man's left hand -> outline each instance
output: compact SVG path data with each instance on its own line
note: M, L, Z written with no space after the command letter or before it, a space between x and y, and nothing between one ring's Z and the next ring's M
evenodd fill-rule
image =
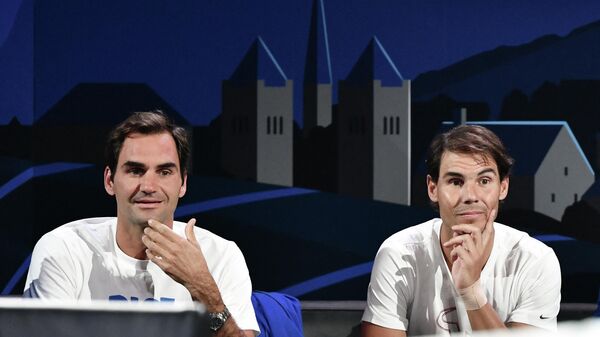
M152 219L148 221L149 227L145 228L142 240L146 248L147 257L177 282L185 286L190 292L193 298L205 304L208 311L219 312L223 310L224 306L219 290L209 270L204 256L194 233L194 225L196 221L193 217L187 224L185 230L186 238L180 236L164 224Z

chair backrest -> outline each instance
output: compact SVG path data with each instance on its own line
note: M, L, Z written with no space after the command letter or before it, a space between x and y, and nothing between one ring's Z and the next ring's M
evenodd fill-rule
M252 293L252 302L261 332L260 336L271 337L271 336L284 337L303 337L301 306L299 300L292 296L280 293L256 291Z

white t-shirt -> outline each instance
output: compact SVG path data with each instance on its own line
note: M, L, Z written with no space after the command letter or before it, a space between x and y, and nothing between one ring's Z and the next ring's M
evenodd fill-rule
M46 299L117 300L140 301L193 301L189 292L182 284L176 282L154 263L147 260L138 260L128 256L116 245L116 218L106 217L78 220L61 226L44 235L35 246L25 286L24 296ZM240 329L259 331L251 299L252 285L243 255L235 243L224 239L204 229L194 227L195 234L206 260L208 268L220 291L223 301L230 311ZM174 232L185 238L185 223L174 221L173 226Z
M440 235L441 219L433 219L394 234L383 243L376 256L367 295L367 305L362 320L387 328L403 330L410 335L464 333L471 333L471 327L464 304L459 300L440 246ZM525 233L498 223L494 223L495 235L491 254L481 273L480 282L488 300L503 322L519 322L551 330L556 330L560 301L561 274L558 260L552 249Z

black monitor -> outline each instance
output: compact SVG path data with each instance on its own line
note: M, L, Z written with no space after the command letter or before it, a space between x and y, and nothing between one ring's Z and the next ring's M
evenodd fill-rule
M81 336L92 337L166 337L170 336L183 337L187 336L202 337L212 336L206 312L203 306L198 303L183 303L96 301L77 302L73 301L50 301L35 299L9 298L0 298L0 336L24 336L35 337L46 336L77 337Z

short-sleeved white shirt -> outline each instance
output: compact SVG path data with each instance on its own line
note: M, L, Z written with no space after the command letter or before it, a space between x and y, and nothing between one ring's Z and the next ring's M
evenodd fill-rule
M39 240L34 249L23 296L47 299L154 301L192 301L191 294L184 286L176 282L154 263L147 260L138 260L128 256L116 245L116 217L84 219L65 224L47 233ZM204 229L195 226L194 231L205 258L208 268L220 291L222 298L241 330L259 330L251 300L252 285L243 255L235 243L224 239ZM174 232L185 238L185 223L174 221L173 226Z
M366 308L362 320L384 327L407 331L408 335L470 333L471 327L464 304L459 300L440 246L440 235L441 219L433 219L426 222L395 233L382 244L375 259L368 291ZM519 322L550 330L556 330L560 301L561 276L559 263L553 250L526 233L494 222L495 235L491 254L481 273L480 282L488 300L503 322Z

